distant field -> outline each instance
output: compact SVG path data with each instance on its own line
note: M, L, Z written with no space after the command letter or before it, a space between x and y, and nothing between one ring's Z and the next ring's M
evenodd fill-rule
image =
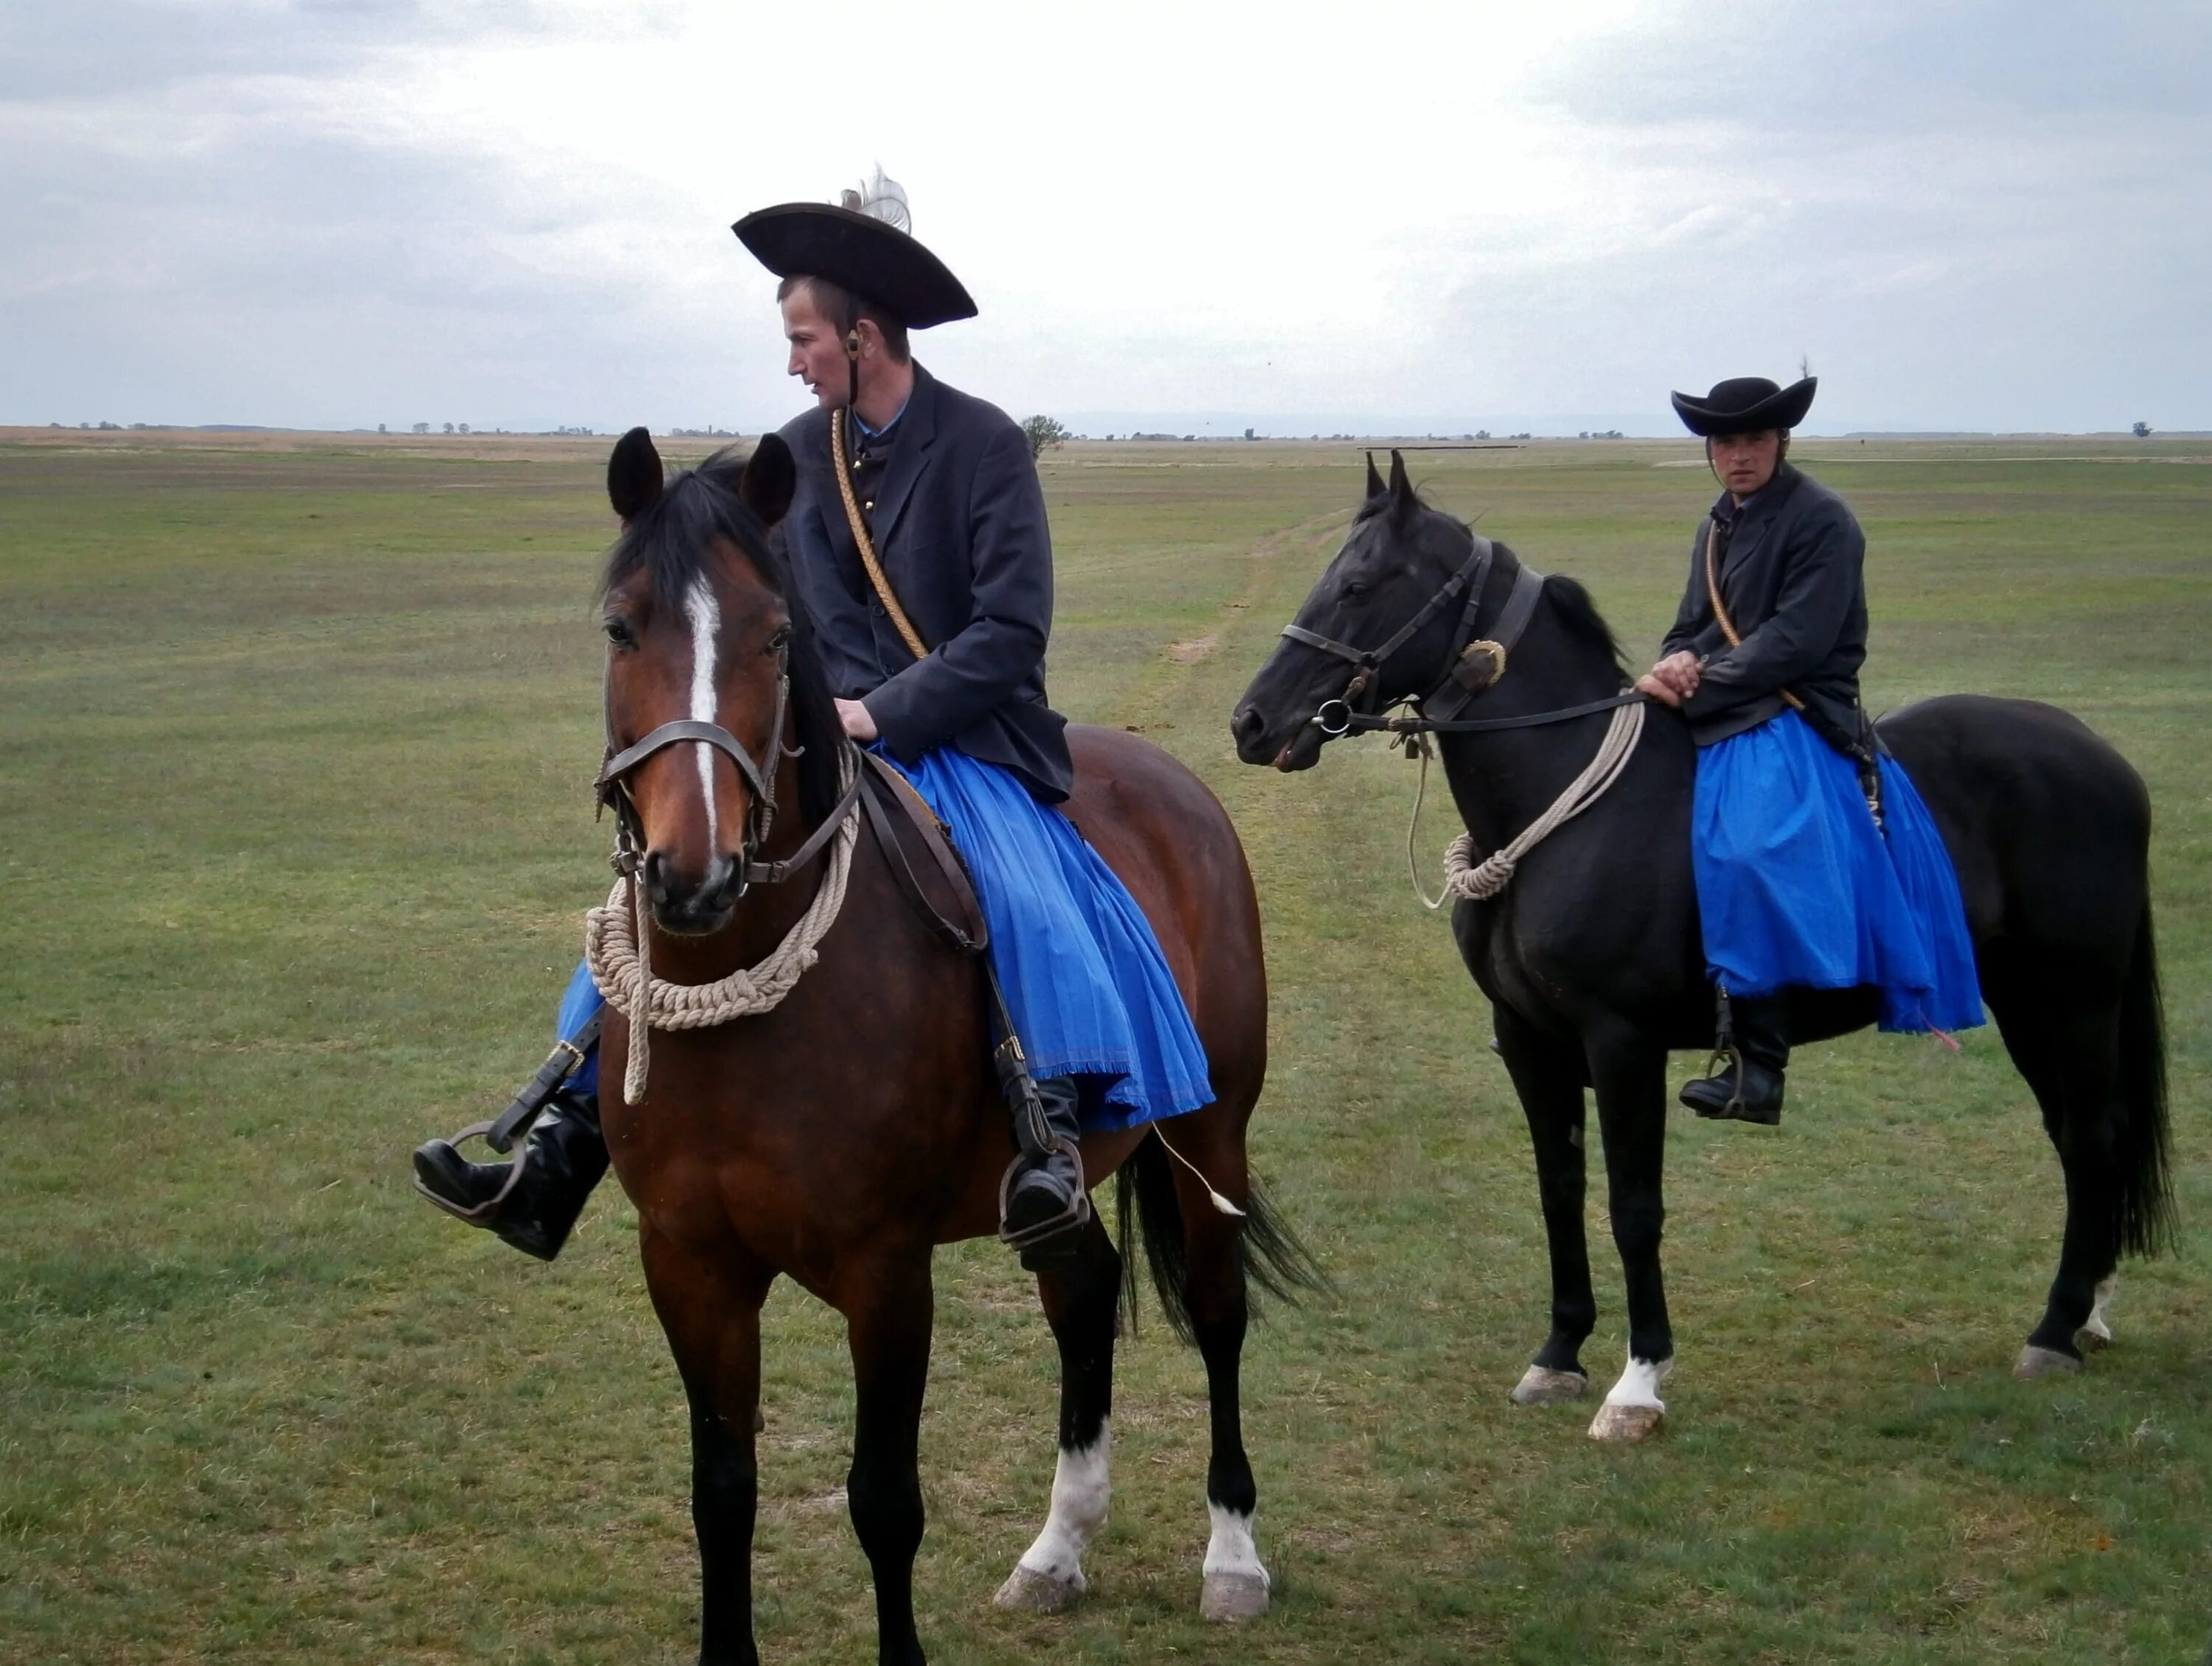
M2212 1639L2212 1134L2203 1116L2212 1073L2212 444L2160 441L1807 441L1797 459L1850 498L1869 529L1874 705L1960 688L2054 699L2116 742L2150 781L2185 1254L2124 1272L2114 1347L2078 1378L2021 1385L2007 1374L2056 1262L2059 1171L1992 1031L1964 1051L1866 1036L1802 1054L1783 1131L1674 1123L1667 1259L1680 1355L1668 1435L1644 1450L1599 1450L1583 1437L1589 1410L1516 1410L1505 1396L1544 1331L1548 1292L1525 1131L1445 927L1413 904L1400 854L1412 777L1376 745L1339 745L1314 774L1287 779L1234 763L1226 713L1337 538L1359 483L1358 451L1334 445L1072 445L1045 465L1061 575L1051 684L1071 714L1141 728L1204 774L1243 830L1267 911L1275 1020L1255 1160L1339 1289L1254 1331L1245 1408L1277 1612L1231 1637L1196 1620L1206 1427L1199 1365L1152 1316L1121 1356L1113 1525L1091 1555L1088 1605L1057 1621L999 1614L988 1598L1041 1521L1051 1476L1055 1371L1048 1335L1010 1257L988 1243L945 1252L923 1464L930 1524L917 1575L924 1643L945 1662L2192 1662ZM601 746L590 582L611 526L599 483L608 441L82 435L0 436L0 863L9 949L0 986L0 1663L669 1662L690 1658L696 1585L681 1394L641 1289L628 1206L609 1186L559 1265L543 1268L423 1208L408 1187L407 1150L497 1105L543 1055L552 1004L606 873L586 788ZM1581 576L1639 657L1669 618L1710 485L1690 446L1624 441L1413 456L1434 497L1541 567ZM768 1322L758 1635L773 1661L855 1661L872 1653L872 1608L841 1494L852 1398L835 1316L783 1287ZM1622 1300L1592 1177L1601 1325L1585 1359L1601 1372L1620 1359Z

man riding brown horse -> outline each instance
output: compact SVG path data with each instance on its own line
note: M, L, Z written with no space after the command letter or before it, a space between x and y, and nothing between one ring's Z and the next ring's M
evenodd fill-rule
M1080 1128L1125 1128L1192 1110L1210 1100L1206 1055L1152 931L1123 886L1059 810L1073 781L1063 718L1046 703L1043 663L1052 613L1052 558L1042 494L1025 435L1003 411L939 382L909 355L908 331L975 315L976 307L952 272L910 234L904 193L879 174L866 195L847 192L843 206L789 203L746 216L733 229L776 276L789 366L818 402L781 431L798 464L798 489L781 532L847 734L893 761L953 835L972 872L993 943L1000 1069L1018 1149L1002 1191L1001 1236L1033 1267L1068 1251L1090 1209L1076 1142ZM442 1139L416 1152L418 1187L433 1203L543 1259L556 1256L608 1161L596 1114L598 991L580 965L562 1009L560 1046L505 1119L483 1128L496 1145L528 1125L522 1164L471 1164Z

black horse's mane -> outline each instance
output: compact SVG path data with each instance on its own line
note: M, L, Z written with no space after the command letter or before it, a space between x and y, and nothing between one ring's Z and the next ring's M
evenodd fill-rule
M1586 588L1577 580L1560 575L1547 575L1544 583L1544 594L1553 605L1570 634L1605 652L1617 667L1624 665L1621 648L1613 629L1600 613ZM1420 513L1443 519L1470 539L1474 536L1473 525L1431 505L1418 489L1410 495L1413 506ZM1391 510L1400 501L1387 493L1370 497L1356 514L1352 524L1357 526ZM1517 561L1518 556L1500 541L1496 547Z
M786 602L793 624L788 658L793 741L801 750L797 762L803 812L811 820L829 815L840 797L839 760L847 742L811 634L811 620L778 541L737 493L746 458L726 447L695 467L669 477L657 498L628 523L610 550L597 593L601 599L617 585L642 571L659 597L679 597L708 569L715 540L725 538L739 547Z

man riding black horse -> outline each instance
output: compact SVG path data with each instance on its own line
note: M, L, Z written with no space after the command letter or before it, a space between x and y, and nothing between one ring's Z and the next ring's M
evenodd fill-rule
M1679 1097L1701 1116L1778 1123L1790 1047L1784 988L1881 988L1884 1029L1955 1030L1983 1021L1973 958L1952 862L1909 779L1882 751L1860 703L1857 674L1866 657L1868 617L1863 575L1865 538L1844 500L1788 463L1789 434L1808 410L1818 380L1808 376L1786 390L1761 377L1723 380L1703 399L1674 392L1673 406L1691 431L1705 438L1709 463L1725 489L1694 535L1688 584L1658 660L1636 687L1686 715L1698 751L1692 850L1706 959L1718 994L1724 1070L1685 1085Z
M1128 1128L1211 1102L1206 1056L1152 929L1125 887L1059 809L1075 779L1061 716L1046 704L1043 658L1052 618L1053 563L1042 493L1026 436L1003 411L939 382L909 356L908 331L975 315L976 307L955 276L910 234L904 192L879 174L866 193L847 192L843 205L786 204L750 214L733 230L776 276L789 368L817 401L781 431L798 466L797 492L781 531L847 734L892 761L952 835L971 872L991 940L1001 1075L1013 1114L1016 1154L1003 1186L1001 1235L1033 1269L1069 1252L1089 1217L1077 1140L1080 1128ZM553 1259L609 1161L596 1115L599 989L580 965L558 1019L562 1043L509 1118L542 1107L517 1164L468 1163L443 1139L416 1150L417 1187L433 1203L542 1259Z

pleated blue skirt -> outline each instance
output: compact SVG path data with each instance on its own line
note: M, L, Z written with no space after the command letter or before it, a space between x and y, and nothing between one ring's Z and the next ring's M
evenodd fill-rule
M1204 1049L1153 931L1126 887L1062 812L1037 802L1012 773L945 746L928 751L912 765L891 759L949 829L972 874L989 927L994 966L1035 1077L1078 1077L1083 1126L1098 1129L1124 1128L1197 1109L1213 1099Z
M1753 729L1698 751L1693 812L1693 863L1706 959L1712 976L1735 995L1761 996L1789 985L1826 989L1874 986L1881 991L1880 1027L1885 1031L1954 1031L1980 1025L1984 1013L1954 867L1924 804L1895 758L1881 757L1887 833L1870 815L1853 763L1828 745L1791 709Z

